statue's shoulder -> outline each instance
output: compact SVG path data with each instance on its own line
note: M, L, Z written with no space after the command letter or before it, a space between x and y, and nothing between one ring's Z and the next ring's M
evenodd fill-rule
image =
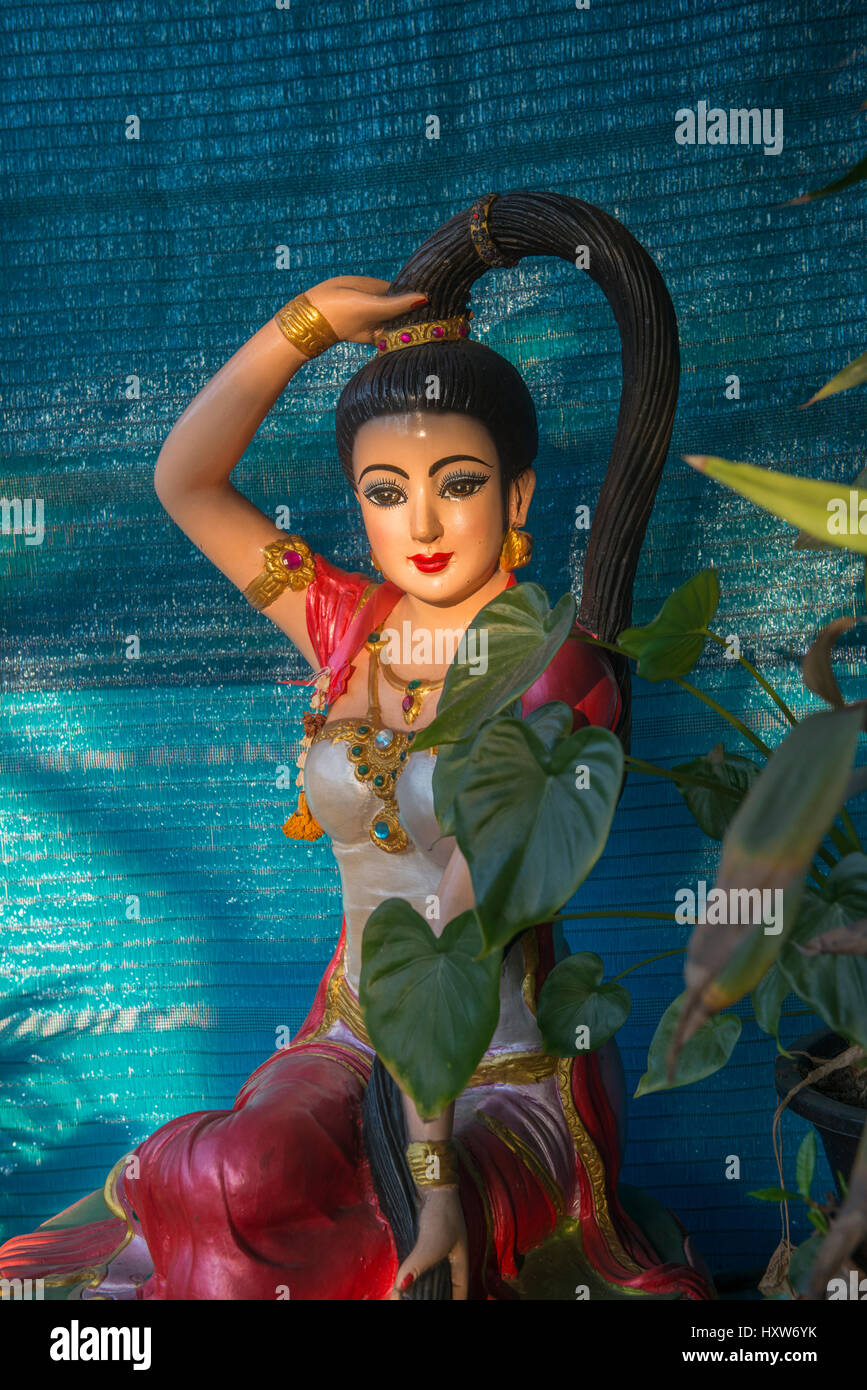
M622 695L612 666L605 652L589 643L573 639L592 634L577 621L573 627L573 637L563 643L542 675L522 697L522 715L526 715L536 708L551 701L561 701L573 708L576 728L589 724L614 730L619 720L622 707Z
M344 570L319 554L314 554L314 577L307 589L306 613L308 632L322 667L327 665L332 653L341 640L349 626L378 586L363 574Z

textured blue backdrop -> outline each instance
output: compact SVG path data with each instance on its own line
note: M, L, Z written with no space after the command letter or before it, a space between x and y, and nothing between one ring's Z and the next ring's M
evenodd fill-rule
M206 4L130 0L129 4L3 5L2 280L4 435L0 496L45 499L45 541L0 534L0 840L3 940L0 1022L0 1225L5 1236L30 1227L99 1184L118 1155L174 1114L225 1104L276 1044L275 1029L300 1024L339 927L338 879L326 843L290 845L279 829L294 803L277 778L297 750L301 694L281 681L303 670L284 638L190 544L161 510L151 483L159 446L185 405L222 363L294 293L338 272L391 276L429 231L484 190L530 187L578 195L618 215L658 261L680 317L684 378L673 443L638 575L636 622L699 567L718 565L723 593L720 619L801 712L816 704L799 685L796 659L819 621L856 608L861 566L846 555L792 551L793 531L690 472L680 453L704 451L849 482L862 465L864 393L848 394L799 413L797 405L865 346L864 195L859 189L803 207L782 205L862 157L866 11L856 3L595 2L583 12L568 0L365 0L364 4L212 0ZM475 296L477 334L520 366L540 409L540 487L530 524L542 558L529 574L554 594L580 586L582 539L569 523L578 502L594 503L614 431L620 387L619 338L602 293L568 264L537 259L485 278ZM777 1213L746 1194L776 1180L771 1141L773 1044L749 1020L730 1066L704 1084L632 1102L625 1179L646 1186L680 1214L715 1269L762 1265L778 1239ZM365 546L336 461L332 407L366 349L343 344L303 370L263 424L232 480L267 512L288 503L292 527L341 564L363 567ZM668 784L635 778L622 801L610 845L575 907L672 910L674 889L713 875L716 855ZM718 742L749 752L710 711L671 686L636 682L634 754L670 765ZM784 150L676 144L674 111L699 103L784 109ZM570 945L600 951L611 973L683 941L686 931L650 921L605 919L574 924ZM637 1000L620 1040L632 1091L657 1017L681 987L677 956L629 977ZM774 743L784 732L772 707L715 650L701 660L697 680ZM864 648L851 643L842 666L848 693L864 678ZM783 1126L789 1163L805 1125L791 1116ZM727 374L741 377L741 399L725 399ZM741 1180L725 1179L730 1154L741 1156ZM792 1017L784 1036L795 1038L812 1019ZM440 139L425 138L427 115L440 117ZM129 116L140 117L140 138L125 138Z

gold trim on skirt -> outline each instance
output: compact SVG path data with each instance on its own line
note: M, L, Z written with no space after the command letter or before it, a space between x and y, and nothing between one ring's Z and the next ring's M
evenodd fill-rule
M480 1061L468 1083L468 1088L494 1084L524 1085L537 1083L556 1075L559 1059L536 1051L520 1051L486 1055ZM372 1044L365 1025L359 1001L346 980L341 963L329 984L329 996L321 1028L329 1030L336 1017L340 1019L359 1041L372 1048Z

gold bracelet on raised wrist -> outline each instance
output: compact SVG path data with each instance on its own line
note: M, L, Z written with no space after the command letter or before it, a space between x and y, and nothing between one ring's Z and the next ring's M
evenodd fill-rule
M286 338L309 359L315 358L339 341L339 336L325 317L311 302L305 293L301 293L281 308L275 316L275 320Z

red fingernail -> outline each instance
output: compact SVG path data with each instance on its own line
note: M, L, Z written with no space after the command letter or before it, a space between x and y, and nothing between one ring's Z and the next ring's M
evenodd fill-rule
M413 301L411 307L418 307L428 302L428 298L424 296Z
M414 1281L414 1277L411 1273L406 1275L400 1286L400 1291L403 1292L407 1290L411 1286Z

